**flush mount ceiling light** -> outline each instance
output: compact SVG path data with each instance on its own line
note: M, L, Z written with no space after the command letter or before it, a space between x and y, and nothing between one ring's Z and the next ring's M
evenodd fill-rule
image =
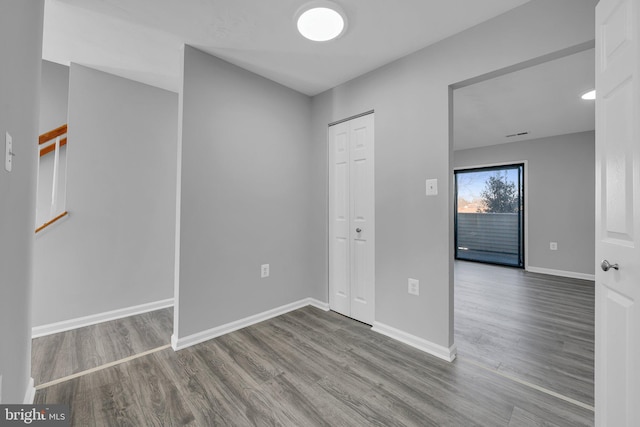
M580 97L584 100L595 100L596 98L596 92L595 90L591 90L591 91L585 93Z
M330 1L315 1L306 4L299 9L295 16L295 20L297 28L301 35L310 40L320 42L328 41L338 38L346 31L347 25L346 15L338 5Z

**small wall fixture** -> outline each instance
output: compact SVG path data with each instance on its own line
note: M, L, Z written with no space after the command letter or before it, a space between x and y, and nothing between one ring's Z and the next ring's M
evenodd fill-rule
M336 4L330 1L319 0L307 3L298 10L295 16L295 21L297 28L301 35L310 40L318 42L322 42L335 39L343 35L347 27L347 21L346 16L340 7Z
M595 100L596 98L596 92L595 90L591 90L591 91L585 93L580 97L584 100Z

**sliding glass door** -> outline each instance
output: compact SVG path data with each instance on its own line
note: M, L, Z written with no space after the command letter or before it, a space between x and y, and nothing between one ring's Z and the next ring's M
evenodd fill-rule
M456 193L455 220L455 258L458 259L519 267L524 268L524 164L514 164L510 165L459 170L455 171L455 189Z

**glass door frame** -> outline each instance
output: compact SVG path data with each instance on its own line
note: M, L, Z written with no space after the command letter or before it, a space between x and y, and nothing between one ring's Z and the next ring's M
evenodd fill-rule
M528 162L526 160L504 162L480 165L462 166L454 167L453 172L453 216L454 242L453 250L454 260L460 260L505 266L516 268L528 269L528 193L527 189L528 185ZM493 262L477 260L470 260L458 258L458 183L457 174L461 172L485 171L498 170L508 168L512 169L520 167L520 187L522 206L519 222L519 233L518 237L520 250L520 265L507 264L498 262Z

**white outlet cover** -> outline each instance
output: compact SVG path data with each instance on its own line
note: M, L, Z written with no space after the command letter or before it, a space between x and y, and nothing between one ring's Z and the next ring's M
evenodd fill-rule
M13 156L12 140L12 136L7 132L6 131L5 140L5 170L9 172L13 171L12 170Z
M438 180L436 179L427 179L426 182L426 195L429 196L433 196L438 194Z
M554 250L552 251L558 250L558 246L557 242L550 242L550 250Z
M270 268L269 264L265 264L261 265L261 278L264 278L269 277L270 272Z
M409 278L408 281L408 293L412 295L419 295L419 281L416 279Z

